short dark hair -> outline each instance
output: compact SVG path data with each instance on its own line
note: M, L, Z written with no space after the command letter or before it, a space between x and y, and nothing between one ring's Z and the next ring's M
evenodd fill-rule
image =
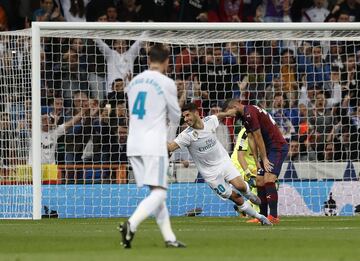
M164 45L160 43L156 43L156 44L152 46L149 52L149 56L150 62L161 63L165 62L168 58L170 53L168 48Z
M112 83L112 89L117 82L121 82L125 81L121 78L116 78Z
M189 111L194 112L198 110L198 106L194 103L189 103L185 104L182 108L182 112L187 111Z

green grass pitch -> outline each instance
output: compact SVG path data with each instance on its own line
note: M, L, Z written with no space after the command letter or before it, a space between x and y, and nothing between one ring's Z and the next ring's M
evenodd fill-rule
M284 217L279 225L272 227L261 227L260 225L246 224L243 219L234 217L220 218L190 217L172 218L173 228L179 240L184 242L189 246L185 249L166 249L154 220L150 219L141 224L133 242L133 248L129 250L121 248L119 233L116 229L118 223L125 219L67 219L34 221L18 220L0 220L0 261L44 260L85 261L98 260L102 261L109 260L135 261L140 260L204 260L208 261L213 260L235 260L254 261L261 260L284 261L355 261L360 260L360 217Z

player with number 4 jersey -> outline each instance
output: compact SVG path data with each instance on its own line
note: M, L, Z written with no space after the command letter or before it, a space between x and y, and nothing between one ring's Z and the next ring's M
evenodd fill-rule
M171 124L178 125L179 123L181 114L177 98L177 89L173 80L164 75L167 71L169 59L169 50L163 44L156 44L150 49L149 56L150 63L149 70L145 71L137 76L131 81L126 89L130 116L129 131L127 142L127 154L132 167L136 182L139 187L146 185L150 187L150 193L145 199L140 202L135 211L127 221L120 225L120 230L122 238L122 245L126 248L131 248L131 243L137 228L141 222L151 215L154 215L164 239L166 247L173 247L178 248L186 246L177 239L171 228L169 213L166 205L167 187L168 154L167 149L167 117Z

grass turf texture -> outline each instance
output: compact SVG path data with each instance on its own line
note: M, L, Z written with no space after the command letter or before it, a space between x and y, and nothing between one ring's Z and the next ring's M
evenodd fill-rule
M129 250L120 247L120 236L116 228L121 219L68 219L32 221L20 220L0 220L0 261L41 260L75 260L79 261L102 260L132 260L208 260L243 260L248 261L267 260L280 261L307 260L320 261L324 260L354 261L360 259L360 217L308 217L304 218L284 217L279 225L272 227L262 227L258 225L244 223L244 219L234 217L228 218L182 217L172 219L173 228L178 238L189 246L185 249L166 249L154 220L149 220L141 224L133 242L133 248Z

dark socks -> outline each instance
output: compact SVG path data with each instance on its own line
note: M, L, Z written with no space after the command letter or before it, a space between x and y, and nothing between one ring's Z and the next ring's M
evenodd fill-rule
M257 186L257 194L261 201L261 203L259 207L260 209L260 214L267 216L268 212L268 205L266 195L266 191L264 186Z
M278 203L278 194L277 192L275 183L270 182L265 184L266 197L268 206L269 206L270 211L270 215L274 216L272 217L277 217L278 215L277 211Z

